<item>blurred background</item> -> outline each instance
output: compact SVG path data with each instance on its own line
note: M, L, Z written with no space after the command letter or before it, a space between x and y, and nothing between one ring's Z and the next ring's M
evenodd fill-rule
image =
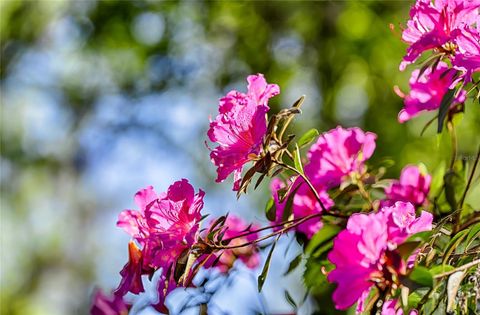
M253 73L264 73L268 81L280 84L281 94L270 101L273 111L290 106L300 95L306 95L303 112L294 125L298 133L314 127L324 131L336 126L358 126L378 134L377 149L371 163L390 157L397 162L389 171L388 176L397 177L404 164L423 162L431 172L449 157L449 140L436 135L433 126L420 138L420 130L433 115L428 114L403 125L396 122L403 101L392 92L394 84L407 91L411 68L402 74L397 68L407 46L400 41L401 26L407 21L410 1L252 2L220 1L215 2L185 1L6 1L0 1L1 69L1 289L1 314L87 314L93 289L98 286L107 291L117 286L120 278L118 272L126 261L128 236L115 226L118 213L125 208L134 208L133 196L138 189L152 184L159 193L175 180L186 178L207 192L205 211L217 214L232 213L266 224L262 214L268 191L267 187L237 201L230 181L223 185L214 184L215 170L209 161L205 142L210 115L216 115L218 99L230 89L246 90L246 75ZM273 266L262 296L256 293L256 271L250 272L239 266L231 288L218 301L218 314L289 313L293 309L284 299L284 288L288 288L294 299L301 300L304 294L300 270L285 278L281 277L298 248L284 245L274 255ZM466 112L458 128L460 156L469 159L479 144L480 112L478 104L467 103ZM332 310L309 297L298 313L330 314ZM480 195L478 186L470 198Z

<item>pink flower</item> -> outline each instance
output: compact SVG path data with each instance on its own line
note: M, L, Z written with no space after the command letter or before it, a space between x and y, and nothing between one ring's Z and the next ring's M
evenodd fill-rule
M178 287L171 275L167 280L166 274L162 274L159 279L157 284L158 300L153 306L157 311L163 314L169 314L169 311L165 303L168 295L168 294Z
M328 281L337 283L337 287L333 294L333 299L338 309L346 309L355 303L359 303L358 313L364 311L363 306L374 281L380 286L388 284L386 280L391 281L399 275L406 274L406 264L396 250L397 246L403 242L409 236L415 233L431 229L433 217L429 212L422 212L418 219L415 215L415 208L410 203L398 202L394 206L382 208L379 212L367 214L354 214L349 218L346 229L339 233L334 242L333 250L329 253L328 258L336 267L328 276Z
M446 63L440 62L433 73L429 67L419 78L420 70L413 70L410 80L410 92L407 96L397 88L396 93L404 99L405 108L400 111L398 117L399 122L402 123L418 115L423 111L431 111L436 110L440 107L443 97L454 83L456 72L454 69L449 69ZM452 101L452 106L464 102L466 95L466 91L462 90Z
M315 184L323 187L330 188L340 185L341 182L349 177L356 177L362 175L366 170L365 163L372 155L375 149L376 134L369 132L364 132L358 128L349 128L345 129L340 126L321 135L315 144L313 144L307 154L309 162L305 167L305 173Z
M322 212L322 209L314 194L302 178L297 177L289 193L295 193L292 206L293 219L299 219L304 217ZM286 186L279 178L274 178L271 183L271 189L276 207L276 219L275 224L280 224L283 220L283 212L288 199L287 196L281 203L278 195L278 191ZM317 232L321 229L322 225L321 218L313 218L295 227L297 231L304 234L307 238L311 238ZM331 200L326 190L319 187L317 187L317 192L322 202L326 209L331 208L334 204L333 200Z
M387 300L383 303L381 315L403 315L403 309L398 306L398 302L397 298L392 300ZM419 313L415 310L410 310L409 315L416 315Z
M208 131L208 136L211 142L215 142L219 145L212 150L210 156L212 161L217 167L217 182L221 182L227 178L231 173L234 173L234 185L233 190L238 190L241 182L241 173L244 164L257 158L262 150L262 142L267 130L267 123L266 114L269 110L268 103L268 99L280 93L278 85L274 84L267 84L262 74L248 76L248 92L246 94L233 90L220 100L219 113L215 120L210 122L210 127Z
M456 40L458 47L458 52L453 56L452 61L453 67L463 73L463 80L467 83L472 80L472 74L476 72L480 71L480 32L476 29L470 28L466 28L462 30L457 30L456 35L457 33Z
M138 294L144 291L142 280L142 275L150 272L150 270L144 269L143 264L142 252L133 241L129 241L129 260L120 273L122 279L118 287L115 291L116 295L124 296L126 293L131 292L135 294Z
M138 192L135 196L135 201L139 207L139 211L131 210L124 210L119 216L117 226L122 227L141 247L142 270L154 270L162 268L165 273L177 260L183 252L189 249L195 240L195 236L199 228L200 212L203 206L204 192L200 190L196 195L194 189L185 178L171 185L165 193L157 195L151 186ZM134 267L127 264L122 272L123 282L130 282L129 278L137 277L138 267ZM121 284L120 289L124 292L126 288ZM131 293L138 290L130 287Z
M115 295L111 297L105 296L101 290L97 290L94 294L93 304L90 311L90 315L127 315L131 306L126 303L121 296Z
M456 35L457 30L461 30L472 26L478 21L478 9L480 6L480 1L476 0L437 0L433 2L430 0L418 0L416 4L411 8L410 15L410 19L407 23L407 26L402 35L402 39L411 45L407 48L407 53L400 66L400 70L404 70L407 65L414 62L425 51L431 49L437 49L448 53L455 54L457 48Z
M221 255L216 266L215 267L222 272L226 273L232 268L235 261L239 259L249 268L253 269L259 266L260 260L258 249L255 245L248 245L248 246L224 250L218 254ZM255 225L247 225L242 218L229 214L225 222L225 232L223 238L223 240L229 239L240 235L248 231L258 229L259 227ZM259 236L257 232L251 234L233 239L233 240L227 244L230 246L242 244L256 240Z
M404 167L401 173L399 180L394 182L388 187L385 190L386 197L390 204L396 201L402 201L409 202L417 206L424 204L428 195L430 189L431 177L429 174L423 173L418 166L410 165Z

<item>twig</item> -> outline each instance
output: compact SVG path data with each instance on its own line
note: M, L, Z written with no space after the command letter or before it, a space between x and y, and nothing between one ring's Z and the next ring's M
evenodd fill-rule
M435 275L434 278L437 279L447 276L456 272L464 270L476 265L480 265L480 259L478 259L471 262L454 269L450 271Z

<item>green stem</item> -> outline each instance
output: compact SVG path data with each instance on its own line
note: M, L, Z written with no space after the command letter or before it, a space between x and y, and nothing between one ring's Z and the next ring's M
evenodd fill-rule
M469 176L467 184L463 193L459 204L459 208L462 208L468 191L472 182L480 157L480 145L479 147L474 164L471 172Z

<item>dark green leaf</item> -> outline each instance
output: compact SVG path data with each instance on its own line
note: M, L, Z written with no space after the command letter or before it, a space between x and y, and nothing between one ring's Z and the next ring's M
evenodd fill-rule
M286 200L284 210L283 208L282 221L286 221L289 220L291 215L292 215L294 198L297 191L301 186L302 185L298 185L297 187L290 191Z
M299 265L302 260L302 253L301 253L298 255L291 261L287 270L284 274L284 276L285 276L295 269Z
M275 240L272 245L270 250L268 254L264 265L261 273L258 277L258 290L260 293L262 289L267 276L270 265L271 260L273 252L275 248L277 242L280 236L279 234Z
M455 90L456 89L449 89L442 99L442 100L440 104L438 118L438 125L437 132L441 134L443 127L445 118L447 114L451 104L454 98Z
M318 130L314 128L309 130L301 136L297 143L300 148L301 148L311 143L319 134Z
M456 192L455 194L456 187L455 183L458 181L456 180L458 176L454 171L450 170L444 175L445 193L446 199L451 208L452 211L455 211L457 209Z
M285 290L284 293L286 299L289 304L295 309L297 309L297 306L295 302L287 290Z
M477 223L469 228L469 232L466 241L467 246L466 244L465 250L468 250L473 241L478 240L480 237L480 223Z
M272 222L276 220L276 207L275 202L273 198L270 198L267 203L265 209L266 216L268 220Z

